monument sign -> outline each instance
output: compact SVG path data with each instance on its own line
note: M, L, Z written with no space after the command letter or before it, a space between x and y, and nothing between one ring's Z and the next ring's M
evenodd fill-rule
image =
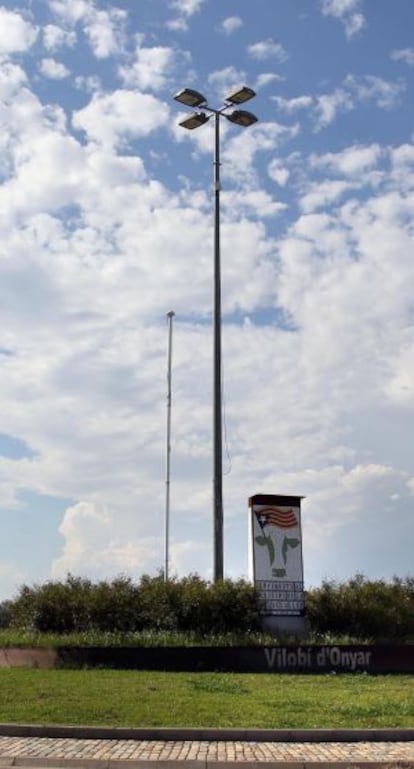
M264 629L282 635L303 635L306 631L304 595L301 517L301 497L295 496L257 494L249 499L250 515L251 569L255 586L261 599L263 622Z

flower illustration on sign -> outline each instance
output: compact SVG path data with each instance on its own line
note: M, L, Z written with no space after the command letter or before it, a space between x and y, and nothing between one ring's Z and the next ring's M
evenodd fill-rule
M262 534L255 537L256 543L260 546L267 547L270 565L272 567L274 563L276 551L275 546L276 538L272 539L270 533L266 533L265 528L270 526L282 529L291 529L299 526L298 520L292 508L286 509L282 509L275 507L270 507L255 512L256 517L261 529ZM300 543L299 538L284 535L281 547L281 551L284 567L278 567L272 568L272 573L276 577L282 577L286 576L286 567L289 549L293 549L298 547Z

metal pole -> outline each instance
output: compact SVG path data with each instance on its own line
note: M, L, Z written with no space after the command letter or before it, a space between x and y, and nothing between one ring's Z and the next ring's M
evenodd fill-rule
M223 580L223 536L222 441L222 361L221 338L222 325L221 308L220 224L220 119L222 114L233 123L246 128L258 121L254 114L237 107L255 96L255 92L245 85L225 98L221 109L214 109L208 103L204 95L193 89L185 88L176 93L173 98L193 110L193 114L180 122L180 126L192 131L205 124L212 115L206 115L206 111L215 115L214 189L214 291L213 332L214 340L213 363L214 370L213 381L213 524L214 535L213 554L214 558L213 569L214 581Z
M213 321L214 347L213 422L213 454L214 476L213 484L214 538L214 581L223 580L223 504L222 481L222 414L221 335L221 275L220 252L220 113L215 111L215 143L214 166L214 314Z
M172 395L172 339L174 310L167 313L168 333L167 380L167 414L166 437L166 486L165 509L165 552L164 578L167 582L169 578L169 539L170 517L170 470L171 448L171 417Z

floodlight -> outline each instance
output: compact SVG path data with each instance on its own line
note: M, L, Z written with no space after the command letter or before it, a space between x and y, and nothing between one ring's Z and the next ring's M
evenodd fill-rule
M248 127L256 122L257 122L258 118L252 113L244 110L236 110L229 114L225 114L225 117L231 122L244 127Z
M190 130L197 128L206 123L211 117L202 112L198 112L190 116L179 122L179 125Z
M240 104L245 102L257 96L254 90L246 86L242 86L241 88L231 94L231 95L227 96L225 100L234 104Z
M175 94L173 98L177 101L190 107L198 107L202 104L206 103L206 98L202 94L195 90L186 88Z

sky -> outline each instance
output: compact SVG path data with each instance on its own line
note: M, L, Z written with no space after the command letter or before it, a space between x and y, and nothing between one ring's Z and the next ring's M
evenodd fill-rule
M191 132L177 125L188 113L172 96L183 87L197 89L215 109L240 84L253 88L257 96L246 106L259 120L247 129L221 118L221 240L223 321L224 483L224 571L231 579L248 576L248 498L256 493L302 495L304 586L315 586L325 579L346 580L358 572L375 579L413 574L414 498L412 443L414 412L414 148L413 144L414 6L411 0L105 0L19 0L0 3L0 515L0 599L13 597L21 584L63 579L68 572L95 580L158 573L164 564L165 468L167 400L167 311L174 310L172 369L170 574L212 577L213 193L214 120Z

